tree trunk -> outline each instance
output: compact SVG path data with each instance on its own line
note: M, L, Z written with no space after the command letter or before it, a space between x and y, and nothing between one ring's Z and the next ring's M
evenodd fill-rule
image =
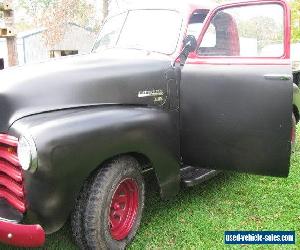
M8 65L10 66L14 66L18 65L18 61L17 42L17 37L15 36L11 37L8 37L7 40L8 60ZM14 26L14 12L13 10L11 11L4 11L4 18L5 26L8 28L13 28ZM7 0L4 2L12 6L12 0Z
M8 65L10 66L14 66L18 65L18 60L17 43L17 38L15 37L9 37L11 38L7 38L7 42L8 58Z

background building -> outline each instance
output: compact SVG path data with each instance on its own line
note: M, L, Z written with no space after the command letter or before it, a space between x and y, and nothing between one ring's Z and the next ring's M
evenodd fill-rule
M64 28L65 28L65 32L62 39L56 44L50 47L47 47L43 36L47 29L43 28L37 29L19 33L17 38L17 42L19 65L22 65L26 63L31 63L43 61L47 60L52 57L66 56L68 55L89 53L92 49L96 38L96 34L90 30L81 27L76 24L72 23L67 23ZM6 39L0 39L0 58L4 58L5 66L7 66L7 54Z

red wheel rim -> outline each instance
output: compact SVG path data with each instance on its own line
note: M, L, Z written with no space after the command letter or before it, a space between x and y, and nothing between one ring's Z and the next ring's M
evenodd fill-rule
M136 181L132 179L124 179L118 186L116 190L113 195L110 207L109 215L109 219L110 231L112 238L116 240L122 240L126 238L130 232L135 221L137 214L138 207L139 203L139 196L138 185Z

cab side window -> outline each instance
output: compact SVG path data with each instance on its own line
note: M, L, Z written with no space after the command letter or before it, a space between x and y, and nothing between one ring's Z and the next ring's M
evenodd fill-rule
M205 34L197 53L201 56L229 56L252 57L281 57L284 53L284 14L283 7L278 4L264 4L262 5L251 5L239 7L231 7L217 12L211 21L210 25Z
M190 18L187 33L187 35L192 35L197 39L199 37L203 27L205 18L206 18L209 11L207 10L198 10L194 12ZM212 23L210 25L206 33L207 33L205 37L202 42L203 46L212 48L216 46L216 32L215 27Z
M189 22L187 33L186 35L193 35L196 39L200 36L201 30L202 30L205 18L206 18L209 11L207 10L196 10L191 16Z

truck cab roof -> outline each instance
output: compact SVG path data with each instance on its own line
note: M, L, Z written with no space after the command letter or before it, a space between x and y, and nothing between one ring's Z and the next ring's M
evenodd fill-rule
M157 0L149 1L136 1L132 0L134 1L129 1L130 3L125 6L117 6L119 7L118 11L112 11L110 15L114 15L121 12L129 10L146 9L158 9L175 10L179 12L183 12L198 9L203 9L210 10L217 6L217 5L218 4L213 1L203 1L189 0L185 1L179 0L167 0L161 1Z

